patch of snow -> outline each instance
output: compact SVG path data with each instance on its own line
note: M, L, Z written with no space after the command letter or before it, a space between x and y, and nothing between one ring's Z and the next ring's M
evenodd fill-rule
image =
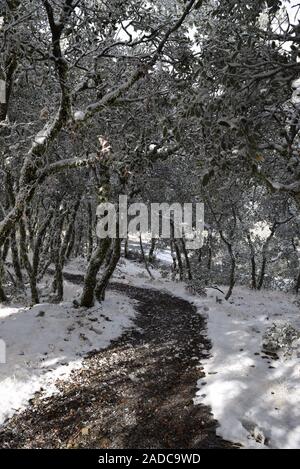
M81 367L83 357L91 350L99 350L108 346L112 340L120 336L123 330L131 325L134 317L134 302L124 295L108 291L106 301L90 309L79 308L75 310L71 301L81 292L81 287L65 281L65 295L68 300L60 304L40 304L30 308L25 308L21 306L0 306L0 338L6 343L6 364L0 364L0 424L17 410L24 408L34 393L42 388L46 390L45 397L58 391L54 384L57 378L68 379L72 370Z
M42 130L42 131L38 133L35 137L35 143L39 145L43 145L45 142L47 135L46 131L44 130Z
M199 307L200 313L205 303L208 309L208 336L212 341L213 346L210 358L204 361L205 385L202 385L204 380L199 380L199 390L195 399L196 404L211 405L214 416L220 423L218 434L228 440L241 443L247 448L268 448L300 448L300 358L272 360L262 350L263 335L272 322L281 319L287 320L298 330L300 326L299 308L292 302L292 297L288 294L264 291L260 292L250 290L238 286L230 302L223 301L221 305L215 303L215 292L210 291L208 298L201 301Z
M82 111L75 111L74 114L74 120L77 121L83 121L85 118L85 113Z
M160 261L166 264L172 264L172 256L170 250L166 249L162 250L163 249L159 249L155 251L155 257Z

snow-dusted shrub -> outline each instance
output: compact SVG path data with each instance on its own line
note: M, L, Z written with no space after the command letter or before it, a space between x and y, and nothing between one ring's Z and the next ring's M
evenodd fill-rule
M293 278L289 279L287 278L270 276L266 276L264 284L265 288L267 288L273 290L279 290L284 292L288 292L293 290L294 286L294 280Z
M296 329L290 324L287 322L283 322L279 321L273 323L265 332L263 336L263 349L267 352L276 353L280 353L284 356L288 357L296 354L300 354L300 331Z

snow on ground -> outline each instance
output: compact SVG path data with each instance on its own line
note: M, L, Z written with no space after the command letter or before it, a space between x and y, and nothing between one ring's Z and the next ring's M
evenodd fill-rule
M206 377L198 383L199 389L195 402L211 405L214 416L221 424L218 432L223 438L242 443L245 447L262 448L264 440L270 448L300 448L300 357L287 360L282 359L276 360L268 359L262 351L262 336L266 329L275 321L283 320L287 321L300 330L300 319L299 308L292 301L292 295L271 291L254 292L246 288L237 287L230 302L215 303L216 292L210 291L208 298L203 301L200 310L208 309L208 335L213 344L212 357L205 361L204 366Z
M168 264L172 264L172 257L170 251L166 249L158 249L155 254L156 254L156 259L157 259L162 262Z
M300 358L273 360L265 356L261 348L263 332L275 321L285 320L300 330L300 319L299 308L293 302L294 297L289 294L271 291L255 292L243 287L236 287L231 301L216 302L216 297L221 300L222 294L210 288L206 299L191 295L186 291L184 283L171 281L167 278L163 278L158 270L152 269L154 280L150 279L143 264L122 258L112 280L141 287L163 290L190 301L207 320L208 334L213 346L210 357L202 362L206 376L199 380L195 402L211 406L214 416L220 424L218 434L224 438L241 444L247 448L266 448L264 441L270 448L300 448ZM71 370L81 366L82 356L90 350L106 347L111 339L120 335L123 328L129 326L134 315L133 304L127 297L108 291L105 303L88 311L73 308L71 301L78 293L78 287L66 282L66 301L59 305L44 304L29 308L14 306L0 308L0 323L1 337L7 343L7 365L0 364L0 422L13 413L15 409L23 407L38 389L46 387L48 393L56 392L53 383L58 376L67 379ZM76 260L69 264L65 270L75 273L85 273L84 261Z
M160 246L159 247L157 242L154 253L156 260L157 260L167 265L173 263L171 253L169 248L164 248ZM129 248L131 251L135 251L140 253L140 242L133 236L132 235L129 239ZM151 237L149 234L148 237L144 234L143 235L143 246L145 254L148 255L150 248L150 243Z
M147 288L156 288L186 299L197 306L199 313L207 318L208 335L213 345L210 357L202 362L206 376L198 382L199 390L195 398L195 404L204 404L212 407L213 414L220 424L218 434L225 439L240 443L247 448L300 448L300 358L272 360L262 352L262 337L265 330L275 321L287 321L300 330L300 316L299 307L293 303L295 296L284 293L272 291L255 291L242 287L236 287L233 295L229 302L222 300L222 294L210 288L206 298L195 297L187 292L183 283L161 278L157 270L153 270L154 280L150 279L143 265L125 260L119 265L115 280ZM217 302L216 297L223 302Z
M46 303L27 308L18 305L8 306L0 305L0 338L6 342L6 364L0 363L0 423L13 414L17 409L24 408L34 393L42 388L46 390L45 395L49 395L56 392L54 384L57 378L67 379L73 369L81 367L82 358L90 351L107 347L112 339L117 338L122 332L124 328L129 327L134 316L133 301L121 294L108 291L105 302L90 309L73 309L72 302L82 288L65 281L65 292L66 302L57 305ZM78 270L78 265L73 268Z

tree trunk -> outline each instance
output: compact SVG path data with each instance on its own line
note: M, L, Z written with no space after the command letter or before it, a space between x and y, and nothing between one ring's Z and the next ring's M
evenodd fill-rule
M16 278L19 285L23 285L23 278L20 264L19 255L17 244L15 228L12 228L10 236L10 243L12 259L13 266L15 273Z
M101 266L104 261L111 244L111 239L108 238L101 240L101 242L94 252L91 258L85 278L83 291L80 302L80 305L84 307L92 307L94 304L94 293L97 282L97 275Z
M229 284L229 288L226 295L225 296L225 300L228 301L232 294L235 283L235 274L236 262L234 252L233 253L232 241L229 241L224 235L223 231L220 228L219 233L222 240L225 244L227 248L230 259L231 266L230 269Z
M96 298L100 301L104 301L105 297L105 292L110 279L114 272L121 255L121 245L122 239L116 238L113 242L113 250L109 265L105 269L103 273L101 278L97 284L95 292Z
M62 267L64 266L66 257L67 257L68 248L72 238L72 234L74 231L74 229L76 218L77 213L80 205L81 195L80 195L73 208L71 211L69 221L68 227L67 227L64 239L62 243L60 255L61 259Z
M105 257L104 267L107 267L109 264L110 263L113 252L113 243L111 243L109 248Z
M170 220L171 236L171 241L173 242L174 250L175 250L178 267L180 281L181 280L183 279L183 265L182 261L181 254L177 241L174 236L175 231L174 228L174 224L173 220Z
M154 254L157 241L157 239L153 238L151 238L151 244L149 252L148 257L150 263L153 263L154 259L155 259Z
M266 272L267 260L267 254L269 245L271 241L275 234L276 229L279 224L278 222L274 222L270 230L271 232L264 244L262 252L262 262L261 267L260 274L257 287L258 290L261 290L263 286Z
M10 240L8 236L4 243L2 255L2 260L4 264L5 262L6 261L9 250L10 244Z
M128 241L128 236L125 240L124 245L124 256L127 260L129 256Z
M176 240L174 238L174 245L176 256L178 266L179 276L180 280L183 280L183 273L184 275L183 269L183 265L182 261L181 254L179 247Z
M198 252L198 263L201 267L202 261L203 248L200 248Z
M53 248L53 261L55 265L55 272L53 281L52 285L52 289L53 293L57 293L56 301L62 301L63 297L63 272L62 249L62 234L63 228L66 212L59 214L57 222Z
M176 253L174 244L174 240L171 239L170 244L171 255L173 264L173 269L176 273L177 268L176 255Z
M40 258L40 252L43 240L47 229L50 223L53 214L50 212L44 221L37 234L36 237L33 248L33 256L31 272L31 281L30 279L31 284L32 298L33 303L39 303L39 297L37 287L37 281L38 273Z
M92 206L90 200L88 203L88 252L87 257L88 261L90 260L93 252L93 219Z
M33 304L39 303L39 297L36 282L36 277L34 277L31 264L28 255L28 251L26 231L25 225L23 219L20 219L19 223L20 231L20 245L21 257L23 264L28 276L31 292L31 296Z
M84 307L92 307L94 304L95 289L97 284L97 275L101 266L103 265L112 243L111 239L107 237L101 241L92 255L89 264L85 278L83 291L80 302L80 305ZM108 201L111 193L110 174L109 166L105 160L100 164L101 172L101 177L98 203L104 203Z
M7 299L6 295L2 286L2 282L4 274L4 269L2 259L2 254L1 252L0 261L0 302L2 303L7 301Z
M260 290L261 290L263 286L266 272L267 260L266 256L264 254L262 262L260 274L257 289Z
M235 283L235 274L236 262L232 247L233 246L229 243L228 242L227 246L229 254L231 261L231 265L229 283L229 288L225 298L226 302L231 297Z
M75 228L73 228L71 235L71 236L66 253L66 259L69 260L73 251L75 242Z
M252 289L256 289L257 288L256 273L256 267L255 252L254 247L252 242L250 233L247 233L247 238L250 249L251 257L250 256L251 264L251 287Z
M296 282L295 289L295 293L297 294L299 293L300 285L300 271L299 271Z
M140 239L140 247L143 260L146 269L151 279L155 279L154 278L150 270L148 265L147 258L146 258L143 246L142 237L140 232L139 241Z
M183 238L181 238L181 243L184 256L187 270L188 274L188 279L190 280L194 279L193 278L191 270L190 259L189 261L188 253L186 249L185 239Z
M213 234L209 233L207 242L208 246L208 254L207 267L210 272L212 265L212 235Z

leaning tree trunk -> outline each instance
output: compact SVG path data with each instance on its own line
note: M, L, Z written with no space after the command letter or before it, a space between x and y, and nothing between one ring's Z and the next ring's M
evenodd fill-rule
M105 268L110 264L111 258L113 254L113 244L112 241L105 257L105 259L104 264L103 262Z
M80 305L84 307L91 307L94 305L95 297L95 290L97 283L97 275L101 266L102 266L105 261L110 249L112 241L110 237L107 237L103 239L102 238L100 243L92 255L89 264L85 278L83 291L80 302ZM100 164L101 174L101 178L99 192L99 198L98 200L99 204L108 202L111 194L110 173L110 167L107 160L103 159ZM105 269L106 271L109 267L108 265Z
M96 298L100 301L104 301L105 297L105 292L110 279L114 272L121 255L121 246L122 238L116 238L113 242L113 251L111 257L110 262L103 272L101 278L98 282L96 287L95 294Z
M69 260L72 254L74 248L75 240L75 226L72 231L71 237L69 242L65 257L68 261Z
M85 278L83 291L80 302L80 305L84 307L92 307L94 304L94 292L96 287L97 281L97 276L98 272L104 261L109 250L111 243L111 239L108 238L101 240L101 242L94 252L91 258Z

